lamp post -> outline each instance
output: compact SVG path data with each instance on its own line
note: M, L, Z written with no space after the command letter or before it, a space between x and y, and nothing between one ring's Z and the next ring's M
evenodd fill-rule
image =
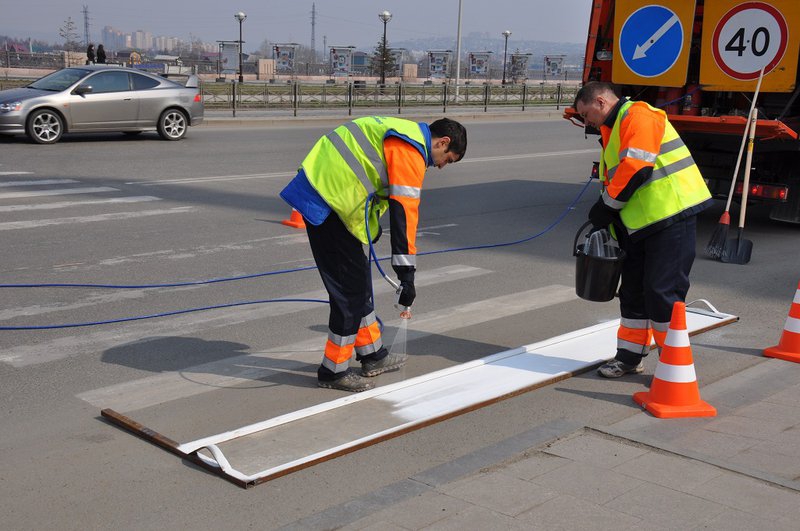
M386 62L387 52L386 27L387 23L391 20L392 14L385 10L378 14L379 19L383 22L383 36L381 56L381 85L385 85L385 78Z
M505 85L506 83L506 75L507 49L508 37L513 33L509 30L506 30L501 33L505 38L504 54L503 59L503 71L502 84Z
M243 42L242 37L242 23L247 17L246 13L239 11L233 17L239 21L239 82L242 83L243 81L243 57L242 46Z

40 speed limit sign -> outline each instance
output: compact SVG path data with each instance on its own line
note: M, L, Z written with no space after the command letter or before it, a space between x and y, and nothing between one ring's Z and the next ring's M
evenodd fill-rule
M794 87L798 62L798 34L800 30L800 3L796 0L777 0L747 1L723 0L718 2L708 3L705 7L703 26L703 44L700 81L708 90L752 90L762 68L766 72L761 90L776 92L791 91Z

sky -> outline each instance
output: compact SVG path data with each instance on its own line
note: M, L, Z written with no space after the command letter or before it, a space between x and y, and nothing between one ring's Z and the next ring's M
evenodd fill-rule
M0 34L25 39L29 37L60 44L59 29L70 16L75 23L78 34L83 41L84 29L83 5L88 7L90 22L90 40L99 42L103 27L111 26L124 32L143 30L159 35L206 41L238 40L239 24L233 15L240 10L248 16L242 27L245 51L256 51L265 39L275 42L296 42L310 47L312 2L317 4L316 49L322 51L324 37L328 45L365 47L381 40L383 25L377 14L387 9L393 16L387 26L387 42L436 37L457 37L459 0L275 0L235 0L231 2L219 0L105 0L99 3L88 0L26 0L20 4L24 9L13 7L11 0L0 0ZM462 0L462 37L476 31L499 36L505 30L512 30L508 45L513 46L513 39L580 43L585 41L592 0Z

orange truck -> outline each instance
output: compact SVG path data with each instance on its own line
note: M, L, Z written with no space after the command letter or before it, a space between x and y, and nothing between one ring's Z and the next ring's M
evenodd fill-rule
M616 85L621 95L644 101L663 109L690 149L714 197L724 198L728 195L752 100L760 76L761 86L756 105L758 113L747 201L771 203L770 218L800 224L800 84L798 80L800 45L800 0L593 0L583 71L583 81L609 81ZM741 200L743 167L740 172L733 199ZM579 122L580 118L573 108L568 108L564 117Z

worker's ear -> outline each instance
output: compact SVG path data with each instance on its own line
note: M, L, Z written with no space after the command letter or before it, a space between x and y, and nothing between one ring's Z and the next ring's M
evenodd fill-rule
M449 148L449 146L451 142L451 138L448 136L438 137L434 142L434 145L438 147L443 147L445 151L446 152Z

